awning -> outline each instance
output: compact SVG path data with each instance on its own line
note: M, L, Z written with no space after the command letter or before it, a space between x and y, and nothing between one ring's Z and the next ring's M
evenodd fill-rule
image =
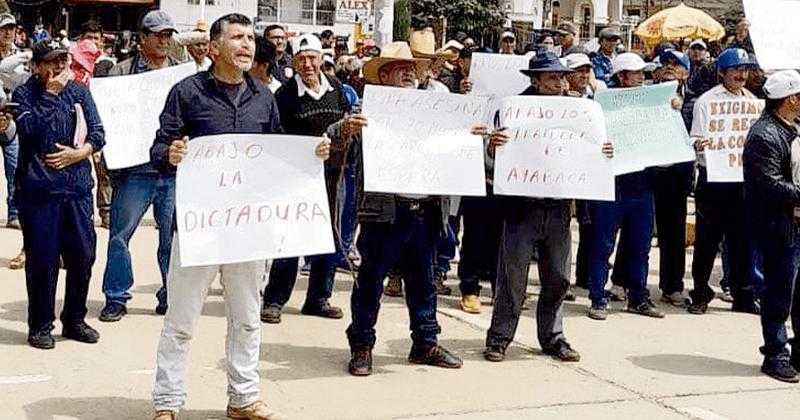
M150 6L155 5L155 0L66 0L66 4L77 5L104 4L108 4L111 5L115 4L120 5L131 5Z

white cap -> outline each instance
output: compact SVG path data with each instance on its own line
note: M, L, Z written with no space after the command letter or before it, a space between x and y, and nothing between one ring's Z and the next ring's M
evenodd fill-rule
M707 49L707 46L705 42L701 39L697 39L693 41L692 41L689 46L690 49L697 46L702 47L703 50Z
M297 54L303 51L313 51L322 54L322 50L323 50L321 42L317 36L309 33L310 34L305 34L294 39L292 45L294 54Z
M511 38L516 39L516 35L512 32L510 31L506 31L501 34L500 39L502 40L507 38Z
M613 74L616 74L622 71L643 71L647 66L643 59L638 54L632 53L621 53L612 60Z
M800 94L800 73L794 70L783 70L768 76L763 89L769 99L782 99L793 95Z
M564 57L564 65L569 68L573 70L581 67L588 66L593 66L587 54L579 53L572 53Z

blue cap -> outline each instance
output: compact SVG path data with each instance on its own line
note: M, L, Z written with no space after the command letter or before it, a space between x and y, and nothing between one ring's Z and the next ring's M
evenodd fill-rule
M177 29L171 17L163 10L152 10L143 17L141 24L141 30L156 33L164 31L168 31L177 32Z
M659 54L659 59L662 65L664 65L668 59L672 59L676 61L687 70L691 69L690 68L690 62L689 57L685 54L681 52L674 49L666 49Z
M572 72L572 70L562 64L558 57L553 52L546 52L536 56L529 61L529 68L521 71L524 74L529 76L537 73L548 72L558 72L565 73Z
M736 48L728 48L721 53L717 59L717 68L720 70L726 70L731 68L743 66L754 67L755 63L744 49Z

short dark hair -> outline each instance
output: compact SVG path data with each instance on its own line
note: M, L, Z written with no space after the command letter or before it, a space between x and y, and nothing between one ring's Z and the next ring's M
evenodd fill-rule
M320 37L321 39L326 38L328 38L334 35L334 33L332 30L328 29L325 30L320 33Z
M103 33L102 27L98 21L91 19L82 24L80 28L80 37L88 33Z
M270 32L274 30L279 29L282 31L286 32L286 29L282 26L277 24L274 24L267 26L264 31L265 37Z
M216 20L212 25L210 29L209 34L211 40L218 40L227 26L231 24L237 24L245 26L250 26L253 24L250 18L242 14L236 13L232 13L223 16Z
M268 64L272 65L276 57L276 47L263 36L258 36L260 37L256 37L256 49L254 59L255 63L262 64L270 63Z

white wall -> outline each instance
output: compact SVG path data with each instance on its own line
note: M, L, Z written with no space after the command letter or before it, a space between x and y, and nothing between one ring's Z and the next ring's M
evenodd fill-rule
M200 5L195 5L189 4L187 0L161 0L160 9L166 11L174 20L180 31L191 29L202 16L203 7ZM247 16L252 19L257 15L258 4L258 0L215 0L216 5L205 5L205 21L210 25L217 19L226 14L236 12ZM206 0L200 0L201 3Z
M532 22L535 29L541 29L543 21L543 0L509 0L511 4L511 12L508 17L513 21Z

